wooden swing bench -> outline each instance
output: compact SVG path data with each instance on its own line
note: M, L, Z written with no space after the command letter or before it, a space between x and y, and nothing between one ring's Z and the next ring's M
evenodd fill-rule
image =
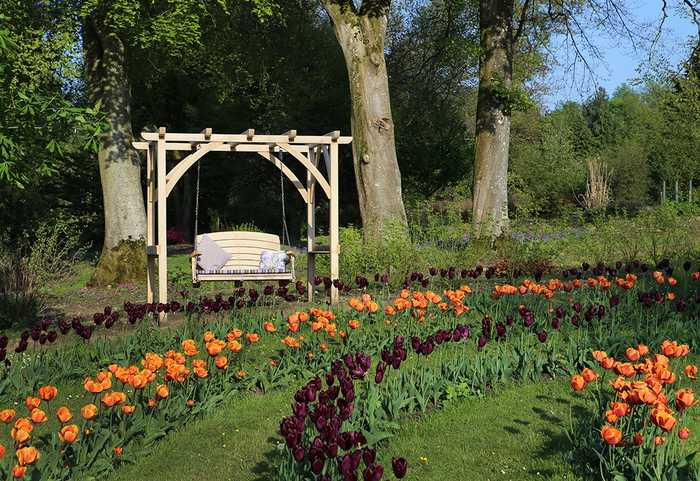
M197 235L197 245L201 242L205 234L227 253L231 256L221 268L213 271L204 271L198 264L198 259L201 253L196 251L191 255L192 269L192 281L195 285L202 281L295 281L295 257L293 252L287 251L289 259L284 272L280 272L273 270L264 270L260 268L260 262L263 251L282 251L279 235L258 232L238 231L227 231Z

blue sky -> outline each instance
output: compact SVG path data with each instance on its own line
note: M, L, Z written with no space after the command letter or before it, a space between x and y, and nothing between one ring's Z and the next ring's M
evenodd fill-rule
M546 106L552 108L566 100L580 101L588 97L597 86L603 86L610 94L622 83L633 83L635 78L639 78L641 71L651 65L657 65L663 68L675 68L689 55L688 39L697 34L697 29L680 5L679 0L669 0L668 15L660 38L655 47L650 50L648 41L645 46L641 41L636 51L631 41L618 38L611 38L601 33L593 33L592 38L602 55L601 62L590 56L587 57L595 76L584 74L579 65L573 73L569 67L572 51L562 46L555 50L556 57L562 59L560 65L553 69L545 80L548 90L543 99ZM661 0L638 0L630 12L637 23L635 31L652 38L657 30L661 14Z

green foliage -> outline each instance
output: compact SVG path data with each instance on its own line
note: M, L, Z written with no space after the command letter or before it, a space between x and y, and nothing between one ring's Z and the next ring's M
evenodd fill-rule
M29 266L27 261L16 253L8 252L0 252L0 329L6 329L16 326L24 327L33 323L39 316L45 307L37 290L38 286L38 281Z

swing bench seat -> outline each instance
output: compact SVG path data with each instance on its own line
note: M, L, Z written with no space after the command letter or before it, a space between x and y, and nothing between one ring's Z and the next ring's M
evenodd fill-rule
M242 231L227 231L197 235L197 244L198 246L205 235L229 255L228 260L217 270L203 270L198 263L199 252L193 252L191 259L192 263L192 281L195 285L203 281L295 281L294 253L286 252L289 260L283 272L276 270L260 269L261 254L265 251L281 251L281 243L278 235L265 233Z

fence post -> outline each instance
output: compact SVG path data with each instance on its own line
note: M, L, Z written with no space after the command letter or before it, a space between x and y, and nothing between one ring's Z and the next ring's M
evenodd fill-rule
M665 203L666 199L666 183L665 178L662 182L661 202L661 204Z
M688 201L690 203L692 203L693 186L693 182L691 178L689 181Z
M675 193L674 198L675 196L675 202L678 202L679 200L679 182L676 178L675 183Z

